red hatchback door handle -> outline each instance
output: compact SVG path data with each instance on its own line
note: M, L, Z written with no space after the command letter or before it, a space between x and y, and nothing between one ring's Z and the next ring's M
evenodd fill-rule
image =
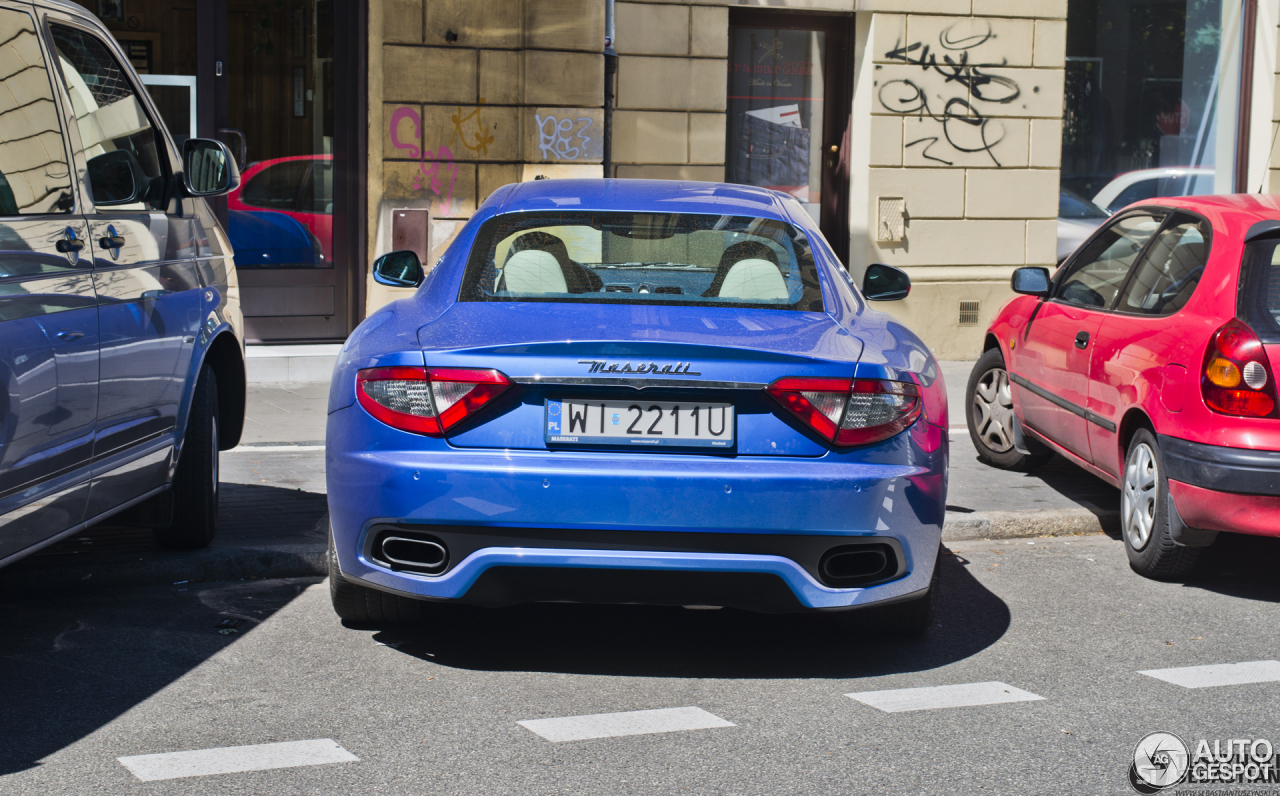
M1087 348L1090 336L1089 332L1081 330L1077 334L1075 340L1075 347L1082 350Z

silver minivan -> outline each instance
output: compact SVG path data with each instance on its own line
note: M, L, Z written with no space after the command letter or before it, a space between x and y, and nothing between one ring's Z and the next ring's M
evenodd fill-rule
M175 147L146 91L111 34L82 7L70 2L0 2L0 507L0 567L135 505L163 547L205 547L216 532L219 451L237 445L243 424L246 383L239 293L230 244L204 198L226 194L239 185L239 172L229 150L221 142L192 138Z

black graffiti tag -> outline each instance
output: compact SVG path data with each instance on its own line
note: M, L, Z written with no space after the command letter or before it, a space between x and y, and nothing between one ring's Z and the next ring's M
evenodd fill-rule
M985 152L997 167L1002 166L993 150L1005 137L1003 126L984 116L977 103L1011 104L1021 96L1021 90L1017 83L1009 77L989 74L986 70L1006 65L990 63L969 63L969 50L993 38L989 25L980 33L955 36L954 25L939 33L939 45L943 51L941 57L927 44L920 42L895 47L884 54L886 59L916 66L924 72L931 72L941 76L945 85L956 84L966 95L945 99L941 110L934 110L922 86L909 79L897 79L885 82L879 87L878 98L883 108L895 113L930 118L941 123L946 144L960 153ZM927 136L904 144L909 147L923 144L922 157L948 166L955 163L931 151L939 142L939 136Z

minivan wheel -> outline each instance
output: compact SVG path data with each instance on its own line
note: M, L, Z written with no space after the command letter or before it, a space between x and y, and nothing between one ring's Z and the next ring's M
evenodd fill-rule
M971 373L966 392L966 419L970 437L982 461L1004 469L1017 470L1029 470L1052 458L1052 453L1033 440L1026 439L1026 448L1031 453L1021 453L1015 447L1014 426L1019 422L1013 407L1010 382L1001 351L997 348L991 348L980 357Z
M1170 531L1168 512L1169 490L1158 442L1149 429L1139 429L1131 439L1126 457L1121 490L1121 533L1132 569L1140 575L1157 580L1176 580L1184 577L1192 571L1199 558L1201 548L1182 547L1175 544Z
M165 549L197 549L207 547L216 535L219 491L218 409L216 376L207 363L202 369L195 388L190 412L173 483L173 508L171 524L153 530L157 544Z
M369 588L347 581L340 571L332 529L330 525L327 559L330 595L334 611L344 623L359 626L381 626L416 623L422 619L424 602Z

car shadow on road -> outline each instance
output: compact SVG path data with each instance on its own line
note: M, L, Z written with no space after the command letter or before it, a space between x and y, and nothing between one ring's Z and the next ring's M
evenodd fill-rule
M734 678L857 678L936 668L976 654L1001 638L1011 622L1008 605L969 574L967 561L955 555L942 556L940 602L934 625L924 638L904 640L882 637L866 622L845 622L821 615L766 615L730 610L693 610L659 607L538 604L495 610L442 605L423 626L380 630L373 638L404 653L444 666L487 671L533 671L624 676Z
M1118 540L1120 531L1120 491L1106 482L1055 454L1049 461L1031 471L1030 475L1040 480L1047 486L1096 516L1103 531Z
M1187 588L1197 588L1237 598L1269 602L1280 602L1280 542L1280 538L1228 533L1220 533L1212 546L1203 552L1196 568L1186 582Z
M4 682L4 720L0 722L0 778L42 765L43 760L95 733L245 637L320 579L312 577L282 580L240 581L147 588L19 594L0 589L0 682Z

